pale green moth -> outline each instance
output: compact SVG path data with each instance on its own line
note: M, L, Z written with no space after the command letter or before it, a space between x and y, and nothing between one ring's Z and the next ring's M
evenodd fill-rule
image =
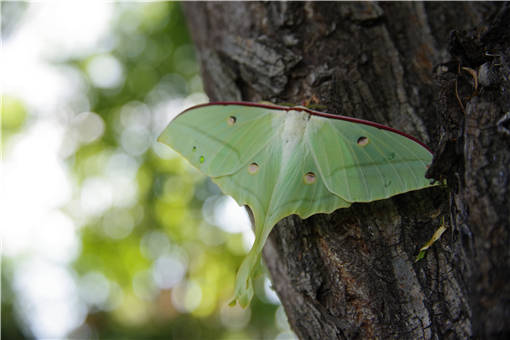
M253 295L251 276L258 261L266 239L275 224L286 216L297 213L302 219L318 213L330 213L337 209L349 207L353 202L368 202L388 198L394 195L431 186L424 176L433 156L426 146L414 138L394 129L372 122L314 111L303 107L285 107L261 104L237 102L223 102L198 105L186 110L174 118L158 139L171 147L217 184L225 194L232 196L238 204L249 206L254 215L256 239L252 248L238 270L233 303L237 300L243 307L248 305Z

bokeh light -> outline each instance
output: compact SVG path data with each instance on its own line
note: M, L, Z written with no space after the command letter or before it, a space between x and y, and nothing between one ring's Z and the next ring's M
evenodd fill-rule
M248 213L172 150L155 140L172 118L187 107L209 101L203 92L196 53L188 34L180 5L172 2L73 2L2 2L3 49L0 57L2 106L2 197L2 334L5 338L74 339L133 338L294 339L268 277L264 273L256 279L256 297L249 308L229 307L236 271L254 240Z
M110 55L100 55L92 58L89 62L87 66L87 72L93 85L99 88L114 88L122 86L124 76L122 66L120 62L114 57Z

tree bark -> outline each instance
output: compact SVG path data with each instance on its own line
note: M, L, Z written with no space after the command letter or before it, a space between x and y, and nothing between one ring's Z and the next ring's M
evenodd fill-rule
M431 339L510 338L510 255L509 218L510 112L508 6L500 3L384 3L362 2L352 3L274 2L210 3L185 3L184 8L192 35L199 52L205 89L211 101L238 100L301 104L304 100L315 99L329 112L372 120L394 127L419 138L437 151L429 172L430 177L447 180L447 185L400 195L390 199L352 206L329 215L315 215L303 221L294 215L281 221L274 229L264 249L264 258L293 330L302 339ZM444 219L449 229L420 262L413 262L419 249L432 235ZM475 91L475 75L479 83Z

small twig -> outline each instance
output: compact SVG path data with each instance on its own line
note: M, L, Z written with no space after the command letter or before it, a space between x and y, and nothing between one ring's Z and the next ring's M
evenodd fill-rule
M455 94L461 108L464 114L465 114L465 109L458 92L458 81L459 80L455 79Z
M474 81L474 91L471 97L475 96L478 88L478 77L477 73L474 69L467 67L462 67L462 71L463 70L467 72L473 77Z

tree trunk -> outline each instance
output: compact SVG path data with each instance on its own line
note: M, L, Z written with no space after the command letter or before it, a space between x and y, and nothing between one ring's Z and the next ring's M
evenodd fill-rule
M509 9L502 3L384 3L362 2L352 3L272 2L186 3L184 7L191 32L199 52L205 89L212 101L238 100L301 104L304 100L315 99L328 112L368 119L394 127L419 138L437 151L429 176L448 180L446 185L400 195L390 199L340 209L330 215L316 215L302 221L296 216L287 217L275 227L264 249L264 258L293 330L302 339L425 339L510 338L510 265L509 208L510 122ZM431 247L422 261L413 262L419 250L444 220L448 227L442 238ZM475 76L479 83L475 91Z

